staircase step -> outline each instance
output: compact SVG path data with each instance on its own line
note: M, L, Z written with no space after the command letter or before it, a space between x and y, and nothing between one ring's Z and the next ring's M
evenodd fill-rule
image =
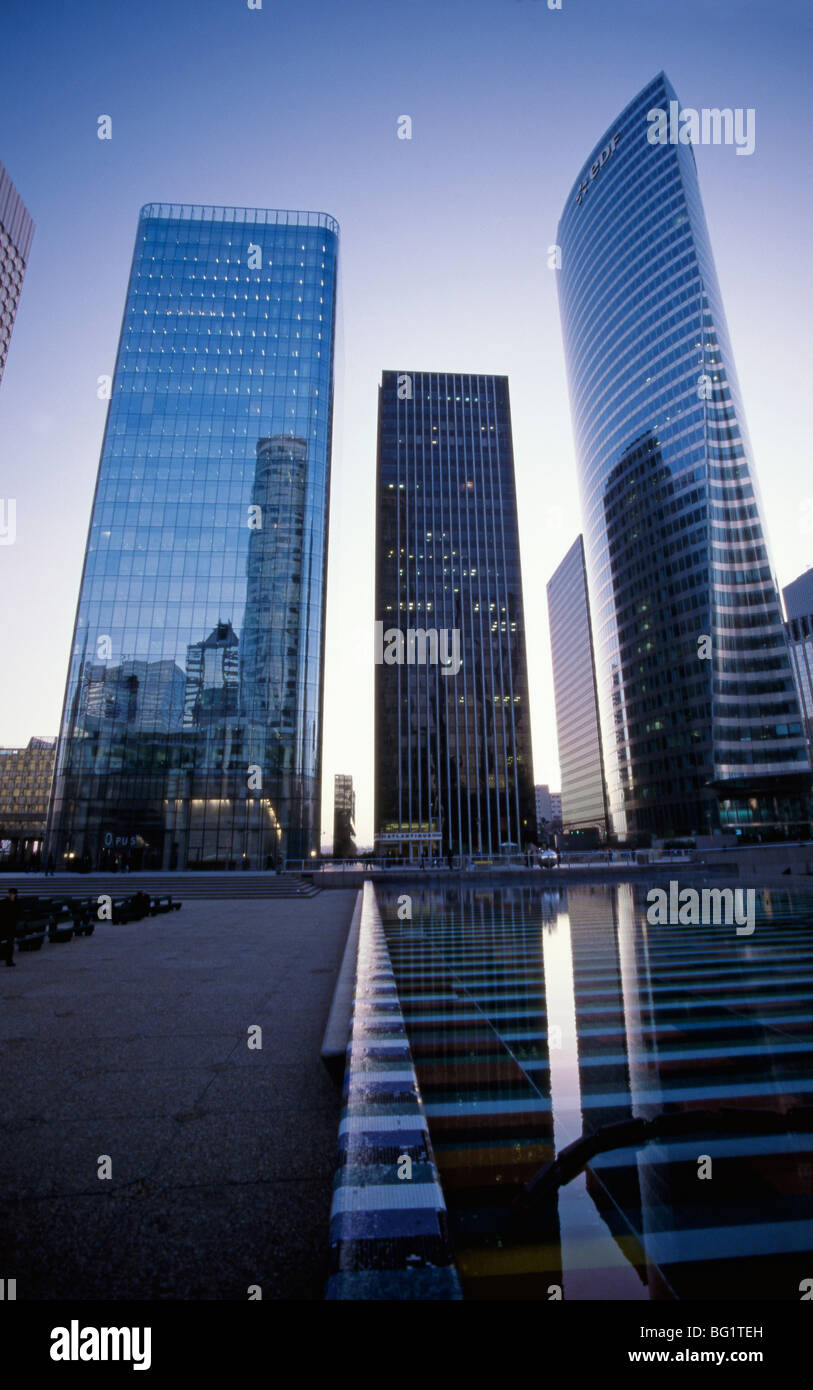
M41 875L2 875L0 886L16 887L22 897L35 895L44 898L64 896L83 898L105 894L115 898L127 897L140 890L153 895L171 894L177 901L246 898L264 899L313 897L323 890L309 880L293 874L254 874L243 872L161 874L157 873L105 874L58 874L46 878Z

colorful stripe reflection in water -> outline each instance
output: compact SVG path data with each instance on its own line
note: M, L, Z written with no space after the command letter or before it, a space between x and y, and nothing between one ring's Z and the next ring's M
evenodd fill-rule
M400 1003L446 1202L464 1297L555 1299L800 1299L800 1282L813 1274L813 1137L804 1114L813 1090L813 892L793 890L757 890L755 932L739 936L734 926L652 926L647 921L646 885L421 889L408 882L377 894ZM538 1202L523 1196L525 1185L567 1145L610 1124L695 1112L698 1128L597 1154L575 1178ZM757 1112L779 1113L779 1133L767 1133Z

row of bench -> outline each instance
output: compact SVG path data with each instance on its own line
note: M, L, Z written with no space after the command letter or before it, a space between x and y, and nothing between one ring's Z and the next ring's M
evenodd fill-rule
M90 936L99 920L119 924L180 910L182 905L168 894L152 896L142 891L131 895L114 898L103 895L85 898L71 897L44 898L33 895L19 898L20 916L15 935L18 949L24 951L40 949L47 935L50 942L67 942L74 936Z

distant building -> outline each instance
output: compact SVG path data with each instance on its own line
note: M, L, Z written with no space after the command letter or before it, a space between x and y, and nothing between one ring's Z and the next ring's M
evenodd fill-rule
M498 854L535 840L530 718L509 390L505 376L384 371L379 395L377 496L375 726L375 821L377 850L411 858L456 854Z
M548 785L544 784L535 786L535 804L537 835L539 841L550 830L552 819L552 812L550 791Z
M813 753L813 568L782 589L787 616L786 630L795 684L804 721L809 747Z
M547 584L547 593L559 755L562 784L558 820L569 831L595 827L602 838L607 833L608 819L592 635L583 542L579 535Z
M813 611L813 568L810 568L783 589L783 595L787 619L809 616Z
M0 748L0 842L4 842L2 858L20 867L39 853L45 833L57 738L32 737L26 748Z
M561 828L562 820L562 802L560 793L551 792L547 784L535 786L535 797L537 836L537 840L540 844L551 835L553 831Z
M334 781L334 817L333 850L334 858L352 858L356 855L355 832L356 798L353 786L353 778L349 775L336 774Z
M34 230L34 223L4 166L0 162L0 380L3 375L9 344Z

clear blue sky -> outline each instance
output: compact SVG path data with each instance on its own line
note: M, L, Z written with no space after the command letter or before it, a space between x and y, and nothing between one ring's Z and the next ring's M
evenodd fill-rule
M754 107L757 151L746 158L725 147L698 149L700 179L754 448L776 568L783 585L813 561L813 476L807 419L810 388L811 68L813 5L799 0L563 0L562 11L549 11L545 0L263 1L263 10L249 11L245 0L44 0L4 0L0 57L0 155L36 221L35 237L0 398L0 496L17 498L17 543L0 547L4 626L0 745L57 730L105 409L96 396L96 377L113 369L138 209L145 201L162 200L318 209L334 214L342 225L342 371L338 379L329 581L325 750L325 829L330 829L333 773L350 772L356 777L361 841L372 834L372 601L376 386L383 367L508 373L511 387L523 557L536 779L559 786L545 598L545 582L580 528L571 429L553 273L545 262L564 200L591 146L620 109L662 67L686 106ZM396 119L406 113L413 119L413 140L396 139ZM113 116L113 140L96 139L98 115Z

